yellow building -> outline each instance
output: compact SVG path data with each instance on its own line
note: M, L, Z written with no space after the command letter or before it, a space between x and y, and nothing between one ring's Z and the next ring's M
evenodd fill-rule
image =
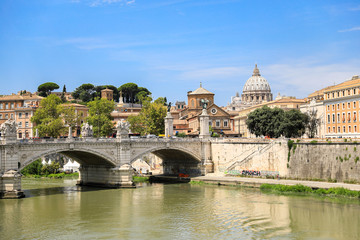
M359 76L353 76L352 79L328 88L324 92L325 121L326 126L326 130L325 137L337 138L339 137L356 138L360 137L359 125L360 103L360 80Z
M276 107L285 110L295 109L299 109L300 105L306 102L302 99L297 99L294 97L280 97L282 98L277 97L277 99L273 101L265 102L261 104L255 105L251 107L244 109L240 111L238 116L234 117L234 126L235 124L234 131L237 133L242 137L255 137L255 136L251 134L247 127L246 122L248 114L255 110L264 106L267 106L271 108L275 108Z

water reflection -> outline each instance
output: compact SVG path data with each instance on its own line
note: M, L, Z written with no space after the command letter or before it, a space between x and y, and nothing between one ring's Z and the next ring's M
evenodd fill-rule
M302 239L311 238L334 239L360 239L360 233L358 227L360 223L360 206L358 200L347 203L330 201L326 199L294 196L284 196L264 194L254 189L242 189L230 187L206 186L199 186L187 184L171 184L167 185L159 184L145 185L136 189L101 189L75 186L75 181L64 182L57 180L46 182L39 182L33 180L23 183L28 198L17 200L0 200L0 233L1 239L91 239L95 238L106 239L285 239Z

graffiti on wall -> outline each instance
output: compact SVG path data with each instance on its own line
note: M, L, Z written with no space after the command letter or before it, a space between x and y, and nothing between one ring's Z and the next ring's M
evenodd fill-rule
M249 176L266 177L275 177L279 176L279 172L277 171L272 171L260 170L262 171L254 170L249 170L245 169L243 170L233 170L225 171L223 172L227 175L236 176Z

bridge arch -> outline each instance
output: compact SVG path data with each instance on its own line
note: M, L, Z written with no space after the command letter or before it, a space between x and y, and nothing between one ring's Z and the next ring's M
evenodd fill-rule
M201 157L197 154L192 152L185 148L178 147L174 148L175 147L169 147L162 146L158 147L154 147L146 150L138 154L131 158L130 165L140 158L146 155L151 153L162 159L163 171L164 175L177 175L180 173L188 174L194 176L201 175L202 169L202 164Z
M36 160L44 156L52 154L59 153L64 155L78 162L82 165L101 165L111 167L116 167L116 162L108 156L100 152L96 151L92 149L77 148L71 149L64 147L56 149L48 149L44 151L37 152L24 160L20 161L21 165L19 170L21 170Z

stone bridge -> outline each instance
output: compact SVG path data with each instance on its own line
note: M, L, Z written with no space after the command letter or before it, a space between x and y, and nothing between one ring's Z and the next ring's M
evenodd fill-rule
M174 174L178 173L179 169L187 169L195 175L203 175L207 172L211 172L213 168L211 157L211 140L198 138L193 139L171 138L147 138L132 139L128 138L104 139L89 138L42 139L22 140L9 139L3 140L0 146L0 197L6 198L21 197L23 194L21 190L21 176L20 171L29 164L43 156L54 153L60 153L73 159L80 163L80 176L78 182L81 185L93 185L111 187L133 187L131 163L140 158L145 154L152 153L159 157L163 160L164 174Z

